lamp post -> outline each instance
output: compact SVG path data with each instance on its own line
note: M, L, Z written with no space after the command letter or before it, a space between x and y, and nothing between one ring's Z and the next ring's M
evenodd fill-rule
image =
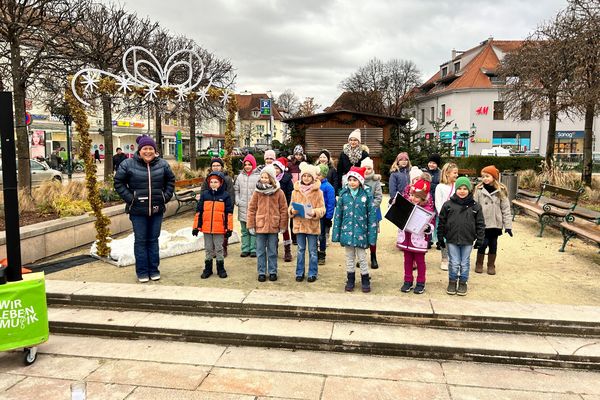
M458 123L455 123L452 129L452 140L451 144L452 148L452 156L456 156L456 140L459 128L457 124Z
M474 144L474 138L477 132L477 129L474 123L472 123L470 130L470 138ZM466 154L468 157L468 150Z
M64 123L66 128L67 152L67 175L69 180L73 179L72 178L72 168L71 145L71 126L73 119L69 108L67 103L62 103L60 106L51 106L51 114L57 118Z

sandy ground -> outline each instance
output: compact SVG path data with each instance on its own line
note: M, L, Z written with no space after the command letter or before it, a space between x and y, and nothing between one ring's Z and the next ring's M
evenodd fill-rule
M596 246L576 238L570 241L564 253L558 252L563 240L558 229L547 229L542 239L536 236L539 228L536 219L518 215L513 228L514 238L504 235L500 237L495 276L474 273L474 251L471 258L472 267L467 299L532 303L591 305L600 306L600 255ZM343 292L345 281L344 252L340 244L334 243L328 247L326 265L319 266L319 279L313 283L294 281L296 262L283 263L283 247L280 241L279 264L279 281L259 283L256 278L256 259L239 257L240 244L230 245L225 265L229 275L225 280L214 275L205 281L199 278L203 266L204 254L193 253L161 260L161 281L147 284L221 287L241 289L248 292L256 288L295 291ZM406 294L399 291L403 278L403 253L395 248L396 227L384 219L378 241L379 270L371 270L372 282L372 295L397 295L411 299L418 295L411 293ZM134 266L120 268L100 261L91 263L50 274L47 279L108 282L136 283ZM420 296L427 298L449 297L445 292L448 279L447 272L440 269L440 252L433 249L426 254L427 272L426 292ZM163 221L163 228L171 232L192 224L193 214L189 212ZM43 261L57 260L89 252L89 248L81 248Z

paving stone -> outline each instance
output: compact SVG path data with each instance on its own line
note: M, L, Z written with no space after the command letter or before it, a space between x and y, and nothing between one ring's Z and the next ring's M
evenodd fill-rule
M0 391L4 391L18 382L26 378L25 376L15 375L3 373L0 373ZM0 363L2 363L2 359L0 357Z
M364 324L335 323L332 338L337 341L350 342L368 342L388 344L413 346L417 345L430 347L439 346L450 348L467 350L472 349L482 349L490 351L501 352L511 351L555 355L557 351L541 336L524 334L516 335L502 333L450 330L404 326L399 326Z
M186 389L191 390L196 389L207 373L209 369L208 367L195 366L182 364L173 364L137 361L116 360L112 360L105 363L93 373L88 376L87 380L108 383L116 383L128 385L141 385L168 388Z
M585 400L600 400L600 395L582 395L582 398Z
M72 381L68 380L34 377L27 377L27 378L18 383L5 392L0 392L0 400L21 400L44 399L50 400L59 399L70 399L71 395L70 386Z
M183 327L188 330L197 330L215 332L224 332L242 334L264 335L282 337L301 337L326 340L331 337L332 323L323 321L308 321L250 318L224 317L213 317L178 315L158 313L154 313L142 321L138 326L156 329L180 329Z
M245 394L259 396L291 398L294 399L319 399L323 383L324 377L301 374L284 373L265 371L255 371L239 369L232 369L214 368L202 383L199 389L207 391Z
M461 301L460 307L456 307L456 302L447 300L431 299L431 303L436 314L440 314L457 316L461 315L479 317L483 316L490 317L516 319L537 319L553 321L571 321L591 323L598 325L600 324L600 307L595 306L575 305L547 304L529 304L509 302L496 302L465 300Z
M315 292L290 292L259 290L253 290L244 301L244 304L258 304L288 306L299 307L315 307L319 308L361 311L378 311L429 314L433 312L430 302L426 299L412 299L408 302L403 298L396 296L349 296L345 294Z
M500 399L505 400L581 400L580 396L576 394L556 393L539 392L496 389L492 389L476 387L449 386L452 400L496 400Z
M446 383L440 362L378 356L371 356L325 352L297 351L267 348L233 347L228 348L218 362L216 366L225 367L300 373L371 378L412 380L416 381Z
M35 363L29 366L24 365L22 359L22 353L18 352L11 352L9 357L1 360L0 367L0 372L20 375L53 378L77 380L82 380L99 367L101 363L96 359L88 359L76 357L70 357L47 355L39 354Z
M448 384L481 387L531 391L565 393L582 393L600 395L600 372L524 367L476 363L443 362L442 365Z
M150 314L149 312L126 311L87 309L63 308L48 307L48 315L50 322L68 322L92 324L99 324L113 326L125 326L129 327L134 326Z
M47 277L45 281L46 292L47 294L58 295L60 294L69 296L85 287L91 283L76 281L54 280Z
M112 383L86 382L87 392L87 399L92 400L96 399L99 400L122 400L126 398L135 388L135 386L129 385L123 385Z
M424 399L433 400L449 400L450 398L445 384L422 383L398 381L354 378L331 377L327 377L321 399L324 400L346 400L350 399L373 400L420 400Z
M578 338L555 336L547 336L546 338L549 342L557 351L561 355L574 355L600 358L600 338Z
M165 389L142 387L138 387L133 392L126 400L255 400L255 396L251 395L245 395L222 393L199 391L180 390L174 389Z
M80 336L73 336L51 335L47 343L39 347L40 352L48 354L57 354L84 357L132 360L201 365L214 365L225 350L226 346L221 346L197 343L188 343L154 340L134 340Z

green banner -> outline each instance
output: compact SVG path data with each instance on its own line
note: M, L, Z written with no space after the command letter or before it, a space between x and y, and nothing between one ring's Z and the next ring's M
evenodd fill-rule
M0 351L36 346L48 340L49 331L45 287L44 273L25 274L22 281L8 283L0 286Z

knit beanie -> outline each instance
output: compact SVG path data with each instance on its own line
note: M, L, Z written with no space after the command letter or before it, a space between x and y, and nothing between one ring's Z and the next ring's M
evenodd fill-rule
M347 174L347 178L353 177L357 179L360 183L362 185L364 185L365 168L364 167L358 168L360 167L355 167L353 166Z
M207 182L210 183L211 178L217 178L219 181L221 186L222 185L223 185L224 180L224 176L222 172L218 171L214 171L210 173L209 173L207 178Z
M222 166L220 167L224 167L224 162L221 158L217 157L215 157L211 159L211 163L210 164L212 168L212 164L217 163L218 163Z
M327 157L328 163L331 162L331 157L330 152L326 149L324 149L319 152L319 157L322 153L323 154Z
M274 160L276 159L276 155L274 151L275 150L266 150L264 154L264 159L270 158Z
M481 173L486 173L490 175L497 181L499 180L499 176L500 172L494 165L484 167L481 171Z
M294 148L293 154L295 155L296 154L304 154L303 147L300 145L296 145Z
M366 157L361 163L360 166L363 167L368 167L372 169L373 169L374 165L373 161L370 157Z
M471 192L472 188L472 185L468 177L464 177L464 176L458 178L455 183L455 189L457 189L461 187L462 186L466 186L469 192Z
M409 174L410 182L419 177L421 177L423 172L416 166L412 166L412 167L409 172Z
M279 167L279 169L283 172L285 172L287 169L288 162L287 158L283 157L281 157L279 158L273 162L273 165Z
M145 146L149 146L153 147L156 152L157 150L156 142L149 136L147 135L143 135L136 138L136 143L138 143L138 151L140 150Z
M320 164L316 166L318 167L320 172L319 175L324 178L327 177L327 176L329 172L329 167L325 164Z
M430 191L430 182L428 182L422 179L420 179L412 185L410 190L413 195L423 200L425 200Z
M299 166L300 170L300 176L301 178L304 174L308 174L314 178L312 179L316 179L316 177L319 171L320 171L319 167L310 164L305 162L301 162Z
M357 139L360 143L361 141L361 134L360 129L356 129L352 131L349 136L348 139L349 140L352 138Z
M271 182L271 184L275 185L277 181L276 178L276 173L275 168L272 164L268 164L270 165L266 165L261 171L261 174L264 173L268 174Z
M410 161L409 156L407 152L402 152L398 154L397 159L400 160L405 160Z
M442 160L440 155L436 153L432 154L431 154L428 159L428 162L433 162L437 164L437 165L439 169L442 165Z

